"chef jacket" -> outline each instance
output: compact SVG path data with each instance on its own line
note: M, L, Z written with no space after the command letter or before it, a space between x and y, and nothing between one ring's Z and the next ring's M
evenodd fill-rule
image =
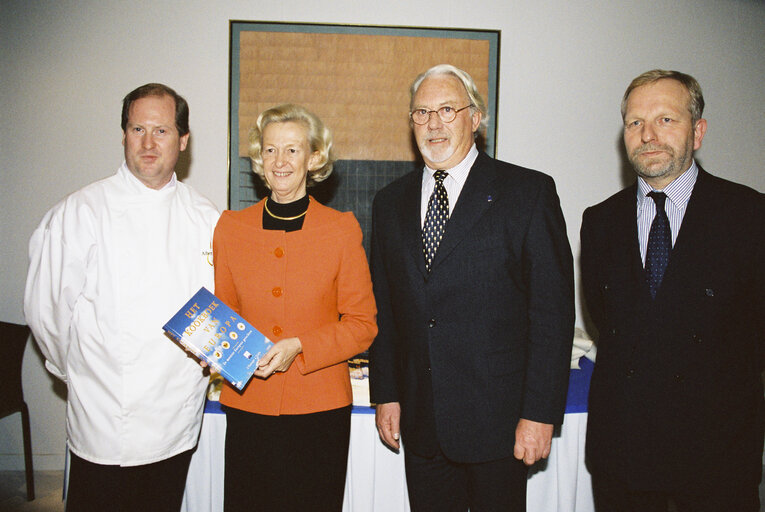
M196 446L202 417L207 379L197 361L164 334L162 327L202 285L213 290L212 235L219 213L211 202L173 176L170 183L160 190L150 189L140 182L123 163L115 175L91 184L64 199L46 214L30 240L30 264L24 300L25 317L46 360L46 368L68 385L66 422L69 450L93 463L132 466L161 461Z

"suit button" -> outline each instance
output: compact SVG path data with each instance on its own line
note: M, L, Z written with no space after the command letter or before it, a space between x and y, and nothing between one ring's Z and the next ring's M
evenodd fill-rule
M274 297L280 297L282 294L282 289L279 287L275 287L272 289L272 293Z
M710 288L706 288L705 291L706 296L711 297L715 296L714 295L714 290Z
M280 247L279 247L274 250L274 255L278 258L279 258L283 257L284 253L284 249Z
M272 328L272 333L277 337L281 335L283 331L281 327L277 325Z
M610 334L612 335L616 335L618 334L618 330L617 328L613 328L610 330Z
M684 378L681 374L677 374L673 376L676 383L680 383L684 382L685 379Z
M429 328L431 328L435 327L436 323L436 320L434 319L430 319L428 325Z
M608 291L610 288L610 286L608 284L604 284L602 287L602 288L604 291Z
M627 370L626 375L629 379L630 378L634 375L635 371L635 370L631 368L632 369Z
M692 336L693 341L698 344L702 343L702 339L701 336L695 333Z

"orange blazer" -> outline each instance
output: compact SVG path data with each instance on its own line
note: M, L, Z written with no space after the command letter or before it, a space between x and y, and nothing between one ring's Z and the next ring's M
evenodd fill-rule
M342 213L322 205L311 198L302 230L290 232L262 229L263 201L240 211L225 211L218 222L214 235L215 294L274 342L289 337L299 337L303 349L286 372L274 374L266 379L254 377L242 393L227 385L222 391L221 402L227 406L264 415L305 414L343 407L352 403L352 394L346 360L369 348L377 332L376 309L368 265L362 242L361 228L351 212Z

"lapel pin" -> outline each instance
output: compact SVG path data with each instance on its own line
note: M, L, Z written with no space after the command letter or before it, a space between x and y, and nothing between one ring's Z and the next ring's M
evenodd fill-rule
M487 202L491 202L493 201L493 197L492 195L488 195L487 198Z

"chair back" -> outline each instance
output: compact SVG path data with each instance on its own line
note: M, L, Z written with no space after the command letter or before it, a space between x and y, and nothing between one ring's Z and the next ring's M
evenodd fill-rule
M23 401L22 380L21 375L23 355L30 332L29 326L4 322L0 322L0 353L3 357L2 383L0 385L0 418L15 412L20 411Z

